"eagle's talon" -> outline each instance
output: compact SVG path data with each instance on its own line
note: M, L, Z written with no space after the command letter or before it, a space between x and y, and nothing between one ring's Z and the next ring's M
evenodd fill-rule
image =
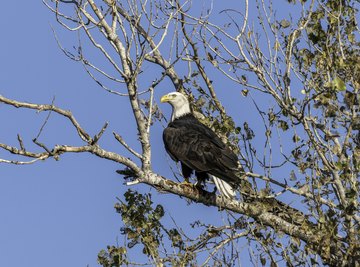
M180 185L182 185L194 187L195 185L190 182L188 181L190 180L185 179L185 181L181 182Z

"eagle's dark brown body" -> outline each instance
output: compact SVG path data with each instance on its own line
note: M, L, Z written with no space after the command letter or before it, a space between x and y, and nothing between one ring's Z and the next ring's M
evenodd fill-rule
M238 158L221 140L212 130L200 122L190 113L173 120L163 132L163 139L166 150L174 161L180 161L182 165L182 170L184 178L189 178L194 170L198 179L204 179L208 178L208 173L225 181L235 188L239 186L240 180L235 173L238 168Z

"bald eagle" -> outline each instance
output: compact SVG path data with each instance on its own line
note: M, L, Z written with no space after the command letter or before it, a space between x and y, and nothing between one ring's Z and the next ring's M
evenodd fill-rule
M177 162L181 161L182 174L187 182L194 170L199 183L211 177L220 193L229 198L234 198L235 194L234 188L237 188L240 183L240 179L235 173L239 168L238 158L235 154L210 128L203 124L194 117L191 112L189 103L185 95L178 92L174 92L164 95L161 99L161 103L168 102L172 107L172 112L171 121L163 133L163 139L166 150L172 159Z

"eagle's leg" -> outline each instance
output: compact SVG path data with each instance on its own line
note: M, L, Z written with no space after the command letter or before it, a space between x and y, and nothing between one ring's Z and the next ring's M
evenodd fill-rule
M204 189L206 180L208 180L209 177L207 173L205 172L197 172L196 170L195 174L197 178L197 183L196 181L195 187L196 187L203 190Z
M189 180L193 171L193 170L186 166L185 164L181 163L183 178L184 176L184 180L181 184L193 186L193 184L189 181L191 180Z

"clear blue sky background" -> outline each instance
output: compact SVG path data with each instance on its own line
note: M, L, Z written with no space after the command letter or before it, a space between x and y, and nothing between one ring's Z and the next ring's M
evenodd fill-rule
M114 172L121 167L116 164L103 160L89 154L62 155L60 161L49 160L26 166L0 164L0 266L12 267L23 266L29 267L96 266L97 253L108 244L123 243L119 230L122 224L113 207L117 200L128 188L123 185L123 179ZM90 79L81 66L66 58L56 45L50 25L54 25L61 41L68 45L72 43L76 44L76 35L67 33L56 24L53 14L39 1L6 1L2 4L0 54L0 94L12 99L37 103L50 103L55 95L55 105L66 109L70 109L81 124L92 135L96 134L107 120L110 124L101 144L107 149L122 152L120 145L113 141L111 132L116 131L129 140L136 134L136 129L129 113L126 99L109 94L102 90ZM1 125L0 142L18 146L16 137L18 133L23 137L25 145L29 150L39 150L30 142L37 134L47 114L0 105L0 115ZM166 203L165 208L178 221L180 226L184 226L198 218L209 218L214 224L221 223L224 217L217 209L195 204L188 206L185 201L170 195L161 195L154 190L141 185L133 187L144 192L152 192L157 202ZM75 131L65 119L53 114L39 140L49 145L60 144L82 145ZM169 160L163 148L161 137L162 127L158 125L152 128L152 143L154 158L154 169L162 174L172 177L168 164ZM223 90L218 93L232 115L246 114L246 119L251 121L251 114L247 113L250 102L237 94L238 98L230 97L229 91ZM162 86L156 93L156 98L173 90L169 83L169 88ZM225 80L221 87L231 90L234 85ZM9 159L14 157L0 150L0 157ZM171 107L164 107L163 111L169 117ZM237 116L237 123L243 123L242 117Z

